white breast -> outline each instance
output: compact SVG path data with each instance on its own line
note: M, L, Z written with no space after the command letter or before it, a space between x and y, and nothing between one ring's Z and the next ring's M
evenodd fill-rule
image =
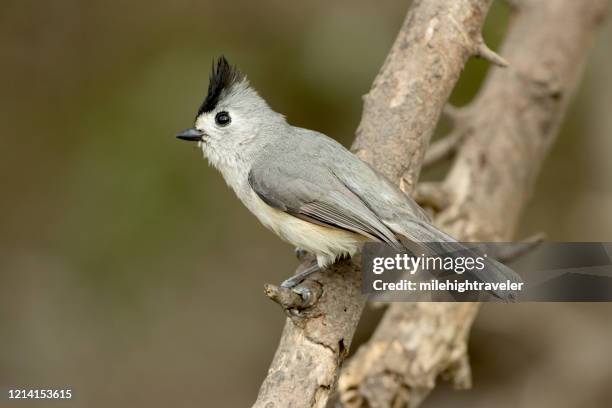
M269 206L259 198L255 192L251 190L249 199L244 201L247 206L267 228L273 231L283 239L295 246L316 254L319 266L323 267L332 263L341 256L354 254L358 249L360 245L366 238L358 234L329 227L322 226L305 221Z

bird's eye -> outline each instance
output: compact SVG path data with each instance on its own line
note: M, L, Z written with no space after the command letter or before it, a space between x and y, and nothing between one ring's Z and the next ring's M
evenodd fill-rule
M216 114L215 119L216 124L220 126L227 126L231 121L231 119L229 113L225 111L223 111Z

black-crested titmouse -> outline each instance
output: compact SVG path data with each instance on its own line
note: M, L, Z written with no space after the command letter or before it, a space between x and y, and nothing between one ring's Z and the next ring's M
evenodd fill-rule
M454 239L431 225L425 213L413 200L387 179L336 141L323 134L289 125L284 117L270 108L238 70L221 57L213 67L206 97L196 115L194 127L177 134L178 139L196 142L209 162L221 172L225 180L244 204L265 226L290 243L316 255L316 265L283 283L287 288L296 285L309 273L329 265L342 256L352 256L365 241L384 242L398 251L405 250L404 240L422 244L426 250L440 253L442 242L455 243ZM509 268L491 259L487 268L478 278L484 282L521 281L520 277ZM512 295L505 293L494 293L499 297L505 298Z

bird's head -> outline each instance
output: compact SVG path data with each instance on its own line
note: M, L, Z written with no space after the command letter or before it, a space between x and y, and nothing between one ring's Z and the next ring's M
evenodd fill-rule
M178 133L177 138L188 141L197 142L209 160L216 165L220 161L230 160L236 155L250 149L255 145L265 143L265 139L270 133L274 133L274 128L286 123L283 116L273 111L249 84L245 76L235 67L230 65L223 55L213 65L210 76L207 94L196 115L193 127Z

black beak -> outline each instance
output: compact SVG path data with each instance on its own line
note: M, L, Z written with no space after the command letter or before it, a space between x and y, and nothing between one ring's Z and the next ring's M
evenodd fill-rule
M189 128L182 131L175 136L179 139L181 139L187 141L201 141L203 136L203 132L197 129L193 128Z

